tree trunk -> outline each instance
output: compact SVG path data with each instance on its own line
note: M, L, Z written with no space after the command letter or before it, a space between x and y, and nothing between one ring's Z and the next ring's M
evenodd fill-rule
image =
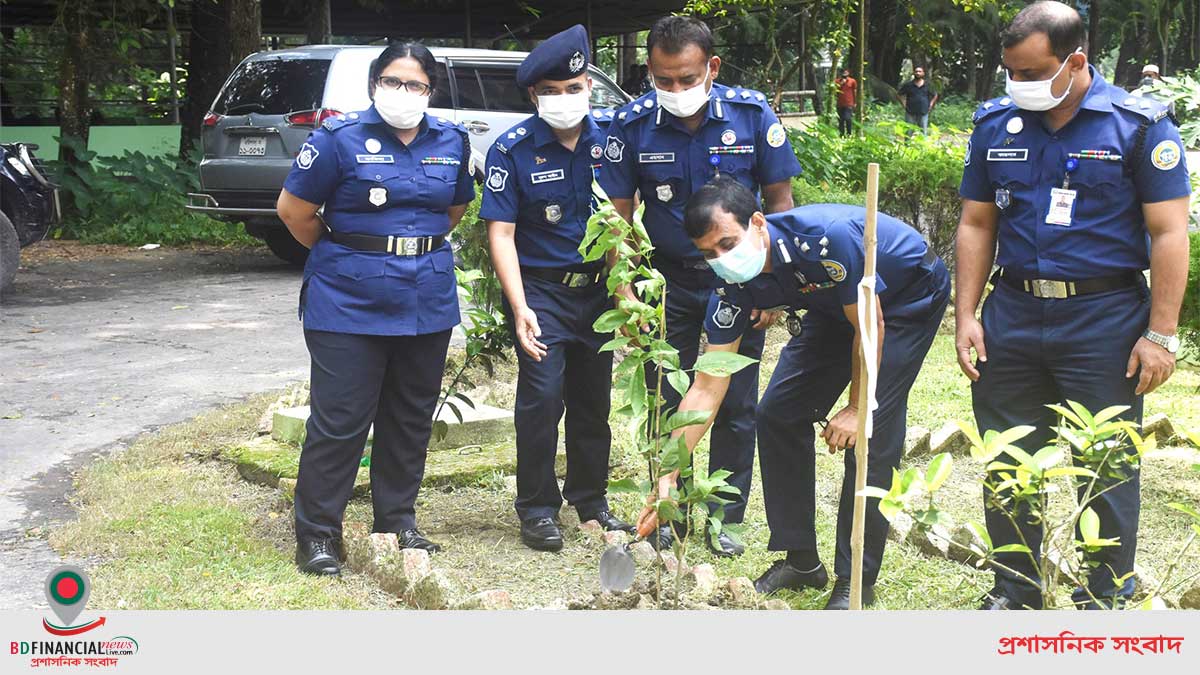
M1101 12L1101 0L1090 0L1088 14L1088 56L1089 60L1098 60L1099 55L1103 53L1103 46L1100 41L1100 35L1099 28Z
M92 9L92 0L64 0L61 11L65 36L65 42L59 69L59 95L58 100L60 137L77 139L86 149L90 133L91 104L88 89L89 84L87 51L89 47L91 25L88 19ZM66 145L60 142L58 159L71 164L80 162L75 152Z
M307 40L309 44L327 44L332 41L331 0L308 0L307 21Z
M184 101L180 113L180 157L187 157L200 137L202 120L219 92L221 86L231 72L229 50L228 0L197 0L192 3L187 62L188 68Z
M870 5L868 13L868 43L871 54L871 74L894 88L899 86L901 75L901 64L904 55L899 45L903 41L899 38L905 31L909 20L907 11L901 10L896 0L874 0Z
M965 33L963 37L964 61L964 66L966 70L964 90L966 95L979 100L977 82L978 77L977 70L978 63L976 30L969 16L963 27Z
M260 0L228 0L227 4L229 28L229 42L230 46L228 68L232 69L237 65L247 56L261 49L261 5Z
M982 51L984 55L975 93L976 100L986 100L991 98L993 89L995 85L995 80L1001 57L1001 46L997 31L986 33L985 45Z

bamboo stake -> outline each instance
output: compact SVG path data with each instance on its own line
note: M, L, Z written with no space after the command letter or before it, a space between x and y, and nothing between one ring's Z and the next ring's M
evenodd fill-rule
M865 487L868 467L868 442L866 426L870 403L870 386L867 359L876 359L876 353L865 354L865 344L876 342L866 338L876 335L877 299L873 288L867 288L859 301L864 303L860 317L860 372L858 396L857 437L854 450L856 462L855 491L851 539L852 561L850 610L862 609L862 569L866 507L866 498L861 494ZM868 166L866 212L863 243L865 255L864 277L873 277L876 269L876 242L879 164L871 162Z

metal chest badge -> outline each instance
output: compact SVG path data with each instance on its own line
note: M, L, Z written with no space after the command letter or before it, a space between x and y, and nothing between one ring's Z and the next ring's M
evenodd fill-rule
M558 224L561 220L563 214L561 205L554 203L550 203L545 206L544 210L544 214L546 221L552 224Z
M663 202L667 202L671 200L673 196L673 190L670 184L661 184L656 187L656 194L659 200Z
M384 205L387 201L388 196L386 187L372 187L369 191L369 202L373 205L377 207Z
M1011 190L1004 188L1000 188L995 191L995 196L994 200L997 207L1002 210L1007 209L1011 203Z

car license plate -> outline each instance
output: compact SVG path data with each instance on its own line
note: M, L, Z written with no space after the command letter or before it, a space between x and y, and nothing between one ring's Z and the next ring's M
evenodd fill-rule
M266 149L266 136L246 136L241 138L239 147L238 154L242 156L264 156Z

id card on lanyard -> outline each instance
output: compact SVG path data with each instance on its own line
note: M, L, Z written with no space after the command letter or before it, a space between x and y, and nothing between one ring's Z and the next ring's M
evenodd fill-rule
M1077 191L1069 189L1070 181L1070 173L1078 167L1078 159L1070 156L1065 163L1065 172L1061 188L1051 188L1049 203L1045 223L1067 227L1071 226L1074 206L1077 195Z

